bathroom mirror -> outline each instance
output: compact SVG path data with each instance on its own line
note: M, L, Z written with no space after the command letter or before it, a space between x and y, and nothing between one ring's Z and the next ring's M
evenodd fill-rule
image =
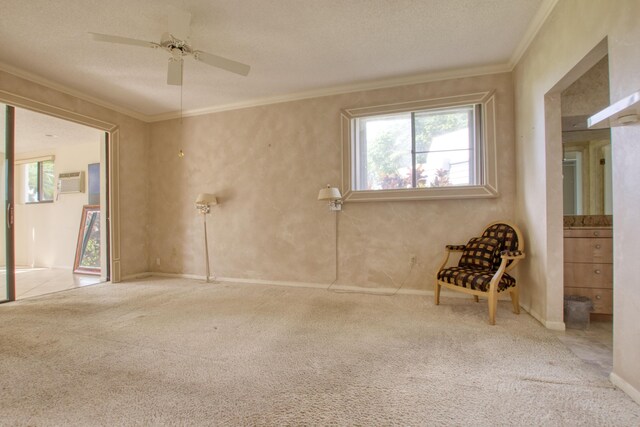
M611 152L610 129L604 129L599 131L571 132L570 137L563 137L563 181L564 203L564 215L612 215L612 185Z
M606 55L561 93L562 144L563 148L563 207L565 216L580 216L593 219L612 215L611 133L609 129L590 130L587 125L589 117L610 104L608 55Z

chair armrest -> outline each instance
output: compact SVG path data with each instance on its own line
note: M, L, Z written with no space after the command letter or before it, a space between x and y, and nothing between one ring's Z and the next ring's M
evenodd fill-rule
M500 253L501 254L501 258L506 259L520 259L525 257L525 253L519 250L515 250L509 251L510 250L505 250Z
M446 265L450 256L451 252L462 252L466 247L466 245L447 245L445 246L446 250L444 256L438 269L438 271L442 270Z

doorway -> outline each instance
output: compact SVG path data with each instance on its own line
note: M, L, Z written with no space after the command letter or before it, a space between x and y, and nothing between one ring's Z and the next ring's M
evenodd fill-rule
M586 297L594 307L586 322L576 323L576 319L563 317L568 329L558 337L582 360L592 365L607 377L612 370L613 335L612 331L613 301L613 225L611 172L611 142L610 129L588 129L587 119L610 104L607 44L605 39L582 59L554 88L546 97L547 118L553 113L552 121L560 119L561 138L547 128L552 137L547 140L547 146L553 153L561 146L561 156L552 165L562 171L561 183L552 179L563 190L560 197L549 201L561 205L562 227L552 239L562 242L561 280L562 287L551 287L548 299L558 298L554 306L559 307L564 296Z
M108 182L109 134L94 128L23 108L1 105L5 140L3 147L2 195L6 203L1 220L6 223L5 232L0 238L6 242L0 255L0 289L0 301L15 300L108 281L110 277Z

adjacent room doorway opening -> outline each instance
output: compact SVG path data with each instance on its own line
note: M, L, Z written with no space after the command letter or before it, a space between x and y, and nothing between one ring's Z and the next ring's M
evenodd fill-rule
M574 353L597 368L606 376L612 371L613 335L612 331L613 303L613 234L611 138L610 129L588 129L587 119L610 104L609 87L608 49L606 38L583 58L554 87L545 97L548 160L548 208L555 214L549 216L548 237L561 250L551 256L549 269L563 275L548 284L548 306L554 308L553 317L562 318L564 296L587 297L593 305L593 312L585 317L590 325L585 329L586 322L576 322L576 318L563 317L568 329L559 337ZM549 191L553 188L563 188L561 192Z
M0 301L19 299L104 282L110 280L109 201L109 134L102 130L23 108L1 105L2 109L3 143L2 197L6 206L0 219L5 223L0 261Z
M609 88L608 55L606 55L561 93L563 137L564 265L564 296L588 297L593 307L588 328L575 330L575 318L563 339L568 346L598 368L607 377L613 368L613 248L613 236L611 132L609 128L593 130L586 127L586 118L609 106Z

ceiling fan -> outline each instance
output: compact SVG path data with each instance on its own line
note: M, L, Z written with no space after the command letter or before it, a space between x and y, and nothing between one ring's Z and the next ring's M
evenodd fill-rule
M155 49L160 48L170 53L167 76L167 84L181 86L183 71L183 58L191 56L196 60L212 66L247 77L251 66L216 55L194 49L189 43L191 14L177 9L171 8L168 21L168 32L162 34L160 43L153 42L118 36L89 32L95 41L147 47Z

